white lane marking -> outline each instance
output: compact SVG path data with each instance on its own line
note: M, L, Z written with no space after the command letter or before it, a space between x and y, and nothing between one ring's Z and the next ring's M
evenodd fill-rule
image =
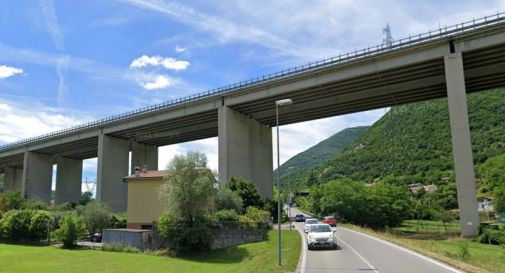
M352 251L370 268L374 273L379 273L379 271L371 264L361 255L353 248L342 239L340 239L340 242L347 246Z
M301 269L300 273L305 273L306 264L307 250L306 240L304 235L303 232L298 229L298 231L301 235L303 244L302 247L303 247L302 258Z
M395 248L411 254L425 260L433 263L446 269L456 273L465 273L455 268L443 263L431 258L418 253L401 246L369 235L346 228L341 227L344 229L353 233L364 236L377 241Z

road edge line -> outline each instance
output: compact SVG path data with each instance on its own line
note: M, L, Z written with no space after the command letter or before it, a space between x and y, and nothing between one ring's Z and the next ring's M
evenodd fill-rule
M306 266L307 248L305 237L302 231L299 229L295 227L299 234L300 234L302 242L302 252L301 250L298 266L299 270L296 270L301 273L305 273Z
M367 234L350 229L348 229L350 228L340 227L344 229L352 232L372 239L382 243L393 247L406 252L413 255L425 260L433 263L446 269L456 273L466 273L463 271L461 271L449 265L430 257L424 255L407 248L391 242L384 240L380 238L377 238Z

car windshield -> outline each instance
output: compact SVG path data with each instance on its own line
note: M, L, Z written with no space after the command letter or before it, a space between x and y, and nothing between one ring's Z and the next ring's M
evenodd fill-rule
M331 228L327 225L313 225L312 227L311 225L310 231L311 233L316 232L331 232Z
M308 219L307 221L306 219L306 224L317 224L317 220L313 219Z
M334 218L335 217L329 216L324 218L327 220L333 220Z

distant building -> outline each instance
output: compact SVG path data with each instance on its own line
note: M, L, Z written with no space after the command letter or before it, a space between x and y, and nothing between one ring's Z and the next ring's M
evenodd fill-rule
M127 212L127 229L152 229L153 222L157 221L164 209L164 206L159 198L159 189L168 171L155 171L147 170L147 167L141 169L137 167L135 174L126 177L122 180L127 184L128 189Z
M432 193L436 191L438 187L437 186L433 184L429 185L424 185L420 183L412 183L414 184L410 184L406 185L407 189L411 191L411 192L415 194L416 193L421 189L424 188L424 190L428 193Z
M478 197L477 202L478 200L478 210L481 211L493 211L493 198L491 197Z

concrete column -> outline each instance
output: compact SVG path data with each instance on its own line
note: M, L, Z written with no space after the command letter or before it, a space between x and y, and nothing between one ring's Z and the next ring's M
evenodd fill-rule
M130 173L133 174L136 166L143 167L141 166L147 165L149 170L158 170L158 147L154 146L143 144L136 142L132 142L132 151L131 168Z
M4 191L18 190L22 191L23 172L23 168L6 167L4 172L5 176L4 181Z
M239 176L249 179L256 187L261 196L273 199L273 175L272 142L272 133L271 128L245 116L223 105L218 112L218 123L219 177L221 182L226 183L233 176Z
M126 212L127 196L127 185L123 182L123 178L129 174L129 141L101 134L99 137L98 146L97 187L96 196L98 201L103 202L110 206L114 212Z
M80 199L81 194L82 180L82 173L83 165L82 160L78 160L60 157L57 160L56 187L55 203L60 204L65 202L74 203L78 203Z
M22 191L27 199L40 199L49 203L51 199L52 171L53 173L53 160L51 156L33 152L26 151L24 157L24 164L22 184Z
M461 53L454 53L445 57L445 70L447 89L452 139L453 153L454 159L458 202L460 213L461 234L465 237L472 237L478 235L479 225L479 216L478 211L472 150L470 134L465 82L462 57Z

